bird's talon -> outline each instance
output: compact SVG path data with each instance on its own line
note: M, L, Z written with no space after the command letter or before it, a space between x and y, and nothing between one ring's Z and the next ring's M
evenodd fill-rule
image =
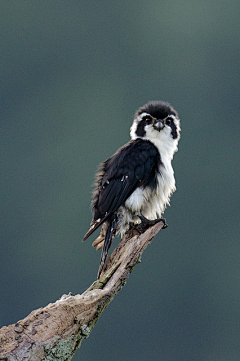
M160 221L164 224L163 225L162 229L166 229L168 226L167 222L166 224L166 219L162 218L158 220Z

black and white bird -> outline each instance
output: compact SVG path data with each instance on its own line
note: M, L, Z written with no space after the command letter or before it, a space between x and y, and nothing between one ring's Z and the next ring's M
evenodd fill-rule
M103 247L98 274L98 279L103 269L112 239L119 232L122 236L129 228L130 224L154 224L161 220L161 216L169 202L171 194L176 190L174 174L171 162L174 154L178 149L178 142L180 138L180 122L178 114L170 104L162 101L150 101L136 111L130 131L131 140L119 149L107 160L100 164L96 179L96 187L93 192L93 198L92 205L93 217L90 228L82 240L86 240L98 227L102 226L100 236L92 243L98 249Z

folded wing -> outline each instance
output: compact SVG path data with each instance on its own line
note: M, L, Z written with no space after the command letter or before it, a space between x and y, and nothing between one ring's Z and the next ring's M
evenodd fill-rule
M138 187L154 186L156 183L156 175L159 169L160 157L158 150L150 141L140 139L136 139L129 142L121 148L110 158L101 164L96 180L96 188L93 193L93 201L92 205L93 213L93 219L89 230L84 237L83 241L90 236L93 232L107 220L108 220L119 207L123 205L128 198L134 191Z

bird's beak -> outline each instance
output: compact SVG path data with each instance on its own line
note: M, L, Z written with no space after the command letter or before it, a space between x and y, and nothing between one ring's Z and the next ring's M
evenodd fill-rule
M164 127L165 125L163 121L164 120L158 119L156 119L153 125L154 128L160 132Z

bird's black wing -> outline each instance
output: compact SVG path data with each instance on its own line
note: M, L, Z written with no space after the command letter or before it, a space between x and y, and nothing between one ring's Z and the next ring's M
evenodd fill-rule
M115 154L100 165L99 173L97 174L96 185L93 195L93 215L92 226L84 238L85 239L91 234L117 210L120 206L124 204L127 199L134 191L137 187L141 186L143 187L150 186L154 187L156 184L156 175L159 169L159 165L161 162L160 156L158 151L154 144L149 141L140 139L136 139L129 142L118 150Z

